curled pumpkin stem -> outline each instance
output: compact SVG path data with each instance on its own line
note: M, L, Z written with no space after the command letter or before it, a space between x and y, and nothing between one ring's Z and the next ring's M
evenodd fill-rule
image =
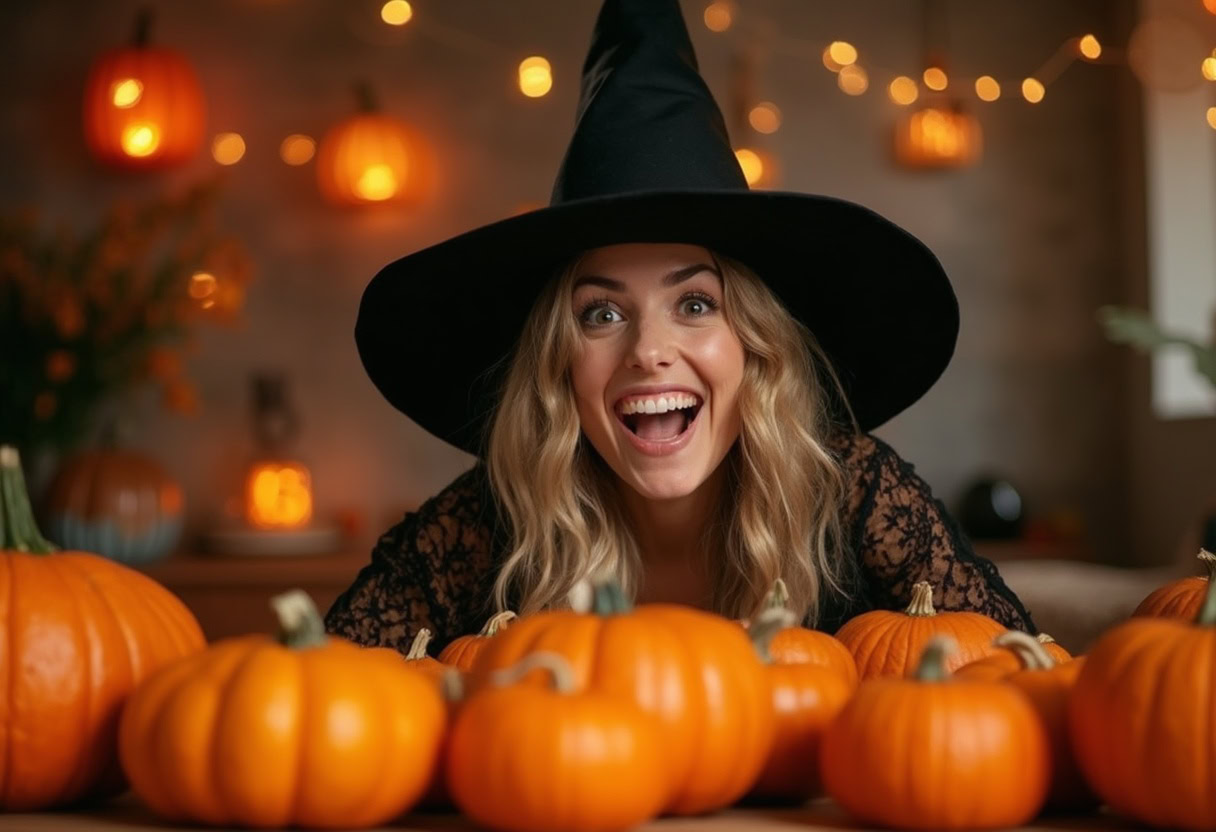
M789 601L789 597L788 588L783 579L778 577L774 582L763 603L763 608L767 610L775 608L783 609L788 607Z
M490 674L490 683L502 687L513 685L535 669L549 670L554 690L562 694L574 693L576 687L573 671L568 661L562 655L549 651L537 651L528 655L511 667L500 669Z
M1046 652L1038 639L1020 631L1011 630L997 636L993 641L993 645L1012 651L1026 670L1047 670L1057 666L1053 658Z
M792 626L796 620L795 615L783 607L773 607L763 611L753 619L748 628L748 634L759 657L766 664L773 663L771 652L771 641L782 630Z
M479 634L485 637L491 637L495 635L511 621L517 617L516 613L510 610L506 610L496 614L489 618Z
M912 590L912 599L905 611L906 615L918 617L927 617L937 615L933 603L933 585L926 581L915 583Z
M923 651L914 675L915 680L923 682L940 682L949 679L951 674L947 667L948 659L957 652L958 647L955 639L945 634L937 634L930 638Z
M410 647L406 655L406 660L419 660L427 657L427 648L432 638L432 633L429 629L424 627L419 629L411 643Z
M1202 547L1196 557L1205 565L1207 572L1207 577L1209 580L1216 579L1216 555Z
M311 597L302 589L295 589L272 597L270 602L279 622L278 641L284 645L293 649L303 649L325 645L327 641L324 624Z

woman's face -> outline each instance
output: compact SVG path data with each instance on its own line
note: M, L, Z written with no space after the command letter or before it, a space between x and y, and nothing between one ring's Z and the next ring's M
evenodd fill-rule
M681 244L630 243L597 248L583 257L574 278L572 305L582 344L570 372L582 428L592 445L621 479L643 496L659 500L691 495L715 471L739 435L740 423L736 400L744 369L744 348L724 317L722 280L710 255L703 247Z

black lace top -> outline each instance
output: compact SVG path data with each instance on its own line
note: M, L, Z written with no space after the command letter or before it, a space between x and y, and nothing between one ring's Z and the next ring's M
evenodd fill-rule
M889 445L866 433L842 438L838 448L848 483L844 523L854 562L848 565L849 598L833 592L822 597L819 621L804 623L832 633L849 618L871 609L901 609L909 603L913 584L924 580L933 584L937 609L981 611L1010 628L1037 632L1028 612L1001 578L991 562L974 554L970 543L928 487ZM498 558L506 552L507 538L496 518L484 465L480 461L383 535L354 582L335 602L326 617L326 630L365 645L386 646L406 652L417 630L425 626L433 632L432 653L458 636L477 632L490 614Z

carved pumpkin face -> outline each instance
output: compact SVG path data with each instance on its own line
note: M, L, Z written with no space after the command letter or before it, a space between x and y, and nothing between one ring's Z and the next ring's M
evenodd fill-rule
M252 527L268 529L297 528L306 525L312 517L312 489L309 469L301 463L288 460L265 460L254 464L249 470L246 480L245 505L246 520Z

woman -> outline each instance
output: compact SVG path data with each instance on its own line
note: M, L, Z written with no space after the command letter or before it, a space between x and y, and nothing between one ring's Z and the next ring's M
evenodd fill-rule
M738 617L752 613L775 578L782 576L805 623L830 631L863 610L906 606L914 582L930 580L939 608L984 611L1008 626L1035 632L1031 618L988 561L977 558L938 500L891 448L867 433L923 396L948 364L958 332L958 304L936 257L910 235L865 208L824 196L748 190L727 139L722 117L701 77L676 0L606 0L584 69L578 124L548 208L492 224L403 258L381 270L364 294L355 336L368 374L391 402L429 431L475 454L480 462L383 536L361 574L326 616L329 630L363 643L406 649L419 627L432 629L436 648L477 629L496 606L524 612L567 604L582 579L613 574L637 600L679 602ZM436 356L409 365L405 356Z

